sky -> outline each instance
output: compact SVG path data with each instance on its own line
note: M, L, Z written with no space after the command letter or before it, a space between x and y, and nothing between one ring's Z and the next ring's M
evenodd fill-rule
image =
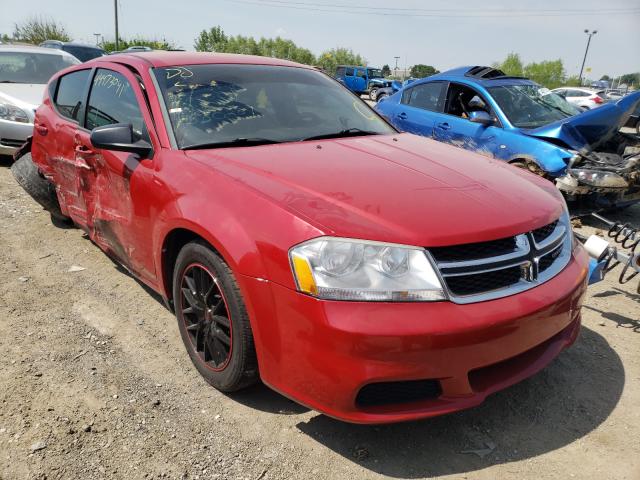
M317 54L337 46L350 48L364 56L371 66L395 65L395 56L399 56L398 68L420 63L432 65L441 70L463 65L487 65L504 59L509 52L518 52L524 62L562 59L568 75L578 75L587 42L586 29L599 31L592 39L585 67L593 69L584 76L598 79L605 74L611 76L640 71L640 0L539 0L535 1L499 0L393 0L155 0L118 0L120 13L120 38L138 35L166 39L188 50L193 50L193 40L201 30L220 25L227 34L287 38ZM0 0L0 33L12 33L14 24L35 15L48 17L61 22L76 41L95 44L94 33L101 33L107 39L114 39L113 0Z

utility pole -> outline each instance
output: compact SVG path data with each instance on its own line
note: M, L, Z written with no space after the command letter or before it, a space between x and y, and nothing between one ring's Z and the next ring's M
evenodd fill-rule
M101 34L99 33L95 33L93 34L96 38L96 46L100 45L99 44L99 38Z
M394 59L395 59L394 76L398 77L397 76L398 65L398 61L400 58L399 56L395 56Z
M588 35L588 40L580 72L579 79L580 84L582 87L582 78L584 67L586 60L590 44L591 37L597 33L597 30L593 30L591 33L588 29L584 29L584 33Z
M118 0L114 0L115 21L115 51L119 50L119 42L118 21Z

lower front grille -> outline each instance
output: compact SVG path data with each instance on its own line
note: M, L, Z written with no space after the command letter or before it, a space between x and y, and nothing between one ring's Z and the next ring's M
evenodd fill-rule
M359 407L368 407L385 405L389 405L434 399L440 396L442 392L440 384L437 380L418 380L414 381L384 382L370 384L363 387L358 393L355 404Z

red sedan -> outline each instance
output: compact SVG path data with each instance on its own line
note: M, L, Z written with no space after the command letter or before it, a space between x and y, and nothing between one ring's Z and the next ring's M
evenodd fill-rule
M182 339L196 368L210 384L227 393L260 380L298 402L342 420L365 423L395 422L438 415L480 404L486 396L540 370L576 339L580 324L580 306L586 288L587 256L573 238L564 200L552 184L529 173L444 144L397 131L342 85L313 68L275 59L233 55L143 52L103 57L62 71L51 79L43 105L37 110L31 150L23 149L13 168L17 173L37 168L40 176L22 182L27 186L42 183L38 199L58 218L83 228L97 245L161 295L176 315Z

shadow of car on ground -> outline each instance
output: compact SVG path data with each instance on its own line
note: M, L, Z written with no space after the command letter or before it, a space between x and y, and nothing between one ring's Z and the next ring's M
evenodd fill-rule
M470 472L494 465L529 459L566 446L588 434L606 420L619 401L625 382L625 372L620 358L601 335L584 327L576 344L562 354L545 370L523 382L491 396L480 406L466 411L416 422L376 426L357 425L341 422L320 414L296 425L299 430L317 442L370 471L396 478L417 478ZM292 415L308 412L307 408L298 405L263 386L259 385L248 390L230 395L231 399L250 407L273 414Z

